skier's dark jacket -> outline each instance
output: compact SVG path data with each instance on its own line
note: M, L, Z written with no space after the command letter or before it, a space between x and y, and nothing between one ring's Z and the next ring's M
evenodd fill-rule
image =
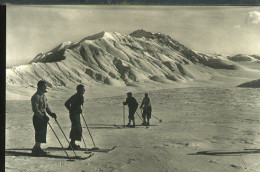
M81 104L82 106L84 102L84 98L83 96L76 93L77 94L75 94L68 99L65 103L65 105L67 108L68 109L69 109L70 114L79 113L79 114L82 113Z
M124 103L124 105L128 105L129 109L129 112L133 112L134 111L135 112L138 107L138 104L135 98L133 97L128 97Z

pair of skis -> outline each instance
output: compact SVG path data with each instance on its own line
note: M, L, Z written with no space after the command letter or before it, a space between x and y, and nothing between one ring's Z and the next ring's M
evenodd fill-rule
M74 151L73 147L66 136L61 127L56 118L55 117L55 121L59 127L63 134L70 147L73 152L75 156L74 157L70 157L67 152L65 148L63 146L61 142L56 133L48 121L48 124L56 137L59 142L61 146L62 150L64 150L64 151L66 155L69 159L69 160L74 159L80 158L80 156L77 156L76 152ZM92 149L100 149L98 148L97 148L94 141L90 131L87 124L85 119L82 113L81 112L82 117L84 120L86 126L91 137L92 141L94 145L94 148ZM83 138L83 135L82 138L86 149L87 150L85 142ZM94 155L93 154L93 153L90 153L89 157ZM79 124L79 121L78 122Z
M83 119L87 129L89 133L94 146L92 149L87 149L85 141L83 137L83 136L82 134L82 139L84 143L85 148L86 149L82 148L78 150L84 150L85 152L86 153L91 154L86 158L89 158L95 154L92 152L108 152L114 149L117 146L115 146L111 149L101 149L97 147L96 146L93 138L86 121L82 113L81 114L81 115ZM77 156L72 146L66 136L61 127L56 119L55 120L63 134L69 144L69 145L75 156L73 157L76 158L82 158L79 156ZM55 148L55 147L51 149L63 149L68 157L69 157L66 151L62 145L60 141L59 141L62 148ZM52 129L58 140L59 140L53 129ZM79 121L78 122L79 124Z
M122 126L115 124L114 123L114 127L119 128L117 129L129 128L133 128L135 127L128 126L124 126L120 125ZM147 130L150 126L149 124L149 126L141 125L142 126L144 126ZM156 126L157 125L153 125L151 126ZM140 125L136 125L136 126L140 126Z
M84 160L88 159L94 155L94 153L107 153L115 149L116 147L115 145L113 148L107 149L87 149L81 148L74 151L84 151L84 153L89 154L87 157L75 156L71 157L59 155L53 155L49 153L52 151L59 151L64 149L61 147L49 147L43 150L47 151L51 151L47 153L49 154L40 155L36 155L29 152L27 151L31 151L31 148L14 148L6 149L5 152L5 156L13 156L20 157L18 156L35 157L42 157L62 159L67 159L67 161ZM71 149L70 151L72 151ZM24 152L25 151L27 152Z
M64 150L65 154L66 154L66 158L68 158L67 162L68 161L75 161L77 159L82 160L87 159L94 155L94 153L90 154L88 157L84 157L78 156L74 150L73 148L72 150L75 156L72 157L68 155L67 151L66 150L63 146L57 135L52 127L48 121L48 123L49 125L54 134L59 142L61 146L61 149ZM62 129L56 118L55 117L55 121L59 127L63 134L66 140L69 144L72 147L70 143ZM32 155L34 156L38 156L51 157L55 155L51 155L45 154L47 155ZM64 156L59 156L62 157Z
M115 149L117 147L115 146L109 149L92 149L94 148L90 149L80 148L75 151L84 151L84 153L88 154L92 154L94 152L107 153ZM57 147L49 147L46 149L51 150L60 150L63 148Z
M5 150L5 156L18 156L16 157L20 156L35 157L45 157L52 158L63 159L67 159L67 161L84 160L89 159L92 155L93 157L94 153L89 154L87 157L82 157L78 156L70 157L68 158L67 156L57 155L53 155L49 153L48 154L40 155L35 155L29 152L23 152L11 150ZM30 148L29 150L31 150Z

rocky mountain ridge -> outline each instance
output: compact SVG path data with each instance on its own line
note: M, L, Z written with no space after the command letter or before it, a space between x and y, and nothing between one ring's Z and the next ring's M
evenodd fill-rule
M81 83L89 85L94 83L112 85L118 86L123 85L130 85L137 82L159 82L163 83L182 82L195 79L207 79L211 77L207 69L225 69L234 70L240 67L231 61L235 59L229 58L219 55L208 55L191 50L169 36L161 33L153 33L142 30L138 30L128 35L124 35L116 32L102 32L85 38L78 42L65 42L59 45L50 51L44 54L40 53L28 64L14 67L11 69L7 69L6 78L7 85L24 86L29 86L34 87L39 80L43 79L47 81L49 87L65 87L71 83Z

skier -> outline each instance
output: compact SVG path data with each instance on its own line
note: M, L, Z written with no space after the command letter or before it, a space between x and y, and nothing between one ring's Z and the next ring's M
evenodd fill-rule
M131 127L135 128L135 120L134 115L138 107L138 104L135 98L131 96L133 95L131 94L133 93L129 92L128 91L126 101L122 103L124 104L122 105L128 105L129 113L129 117L128 115L129 121L127 125L129 127L130 127L131 119L133 122L133 126Z
M148 93L145 93L145 97L144 97L141 105L140 108L141 110L143 107L143 111L142 115L143 121L142 125L146 125L148 126L150 125L149 122L150 117L151 119L151 114L152 110L150 98L148 97ZM146 121L146 117L147 119L147 124Z
M78 145L76 145L75 141L81 141L82 135L82 128L80 120L80 114L82 113L82 109L81 106L83 106L84 100L84 96L85 90L84 85L80 84L76 87L77 93L70 97L65 103L66 108L68 109L70 114L71 126L70 137L71 141L69 146L68 149L78 149L81 147Z
M46 143L47 125L49 118L46 114L46 112L53 118L57 118L56 114L52 112L51 111L48 105L47 98L45 97L45 93L47 93L46 81L42 80L37 83L37 91L31 98L32 111L34 112L33 118L32 118L35 131L35 142L36 142L32 150L32 154L37 155L45 155L48 153L41 149L41 143Z

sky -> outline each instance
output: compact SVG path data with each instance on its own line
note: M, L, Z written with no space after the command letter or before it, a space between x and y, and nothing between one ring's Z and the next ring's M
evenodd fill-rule
M160 32L168 35L182 44L196 51L204 53L217 53L226 55L245 54L256 54L260 55L260 7L222 7L211 7L199 6L195 7L165 6L68 6L25 6L7 5L6 48L6 64L7 68L28 63L38 54L47 52L57 46L61 43L67 41L77 42L86 37L103 31L116 32L127 35L138 29L143 29L155 33Z

